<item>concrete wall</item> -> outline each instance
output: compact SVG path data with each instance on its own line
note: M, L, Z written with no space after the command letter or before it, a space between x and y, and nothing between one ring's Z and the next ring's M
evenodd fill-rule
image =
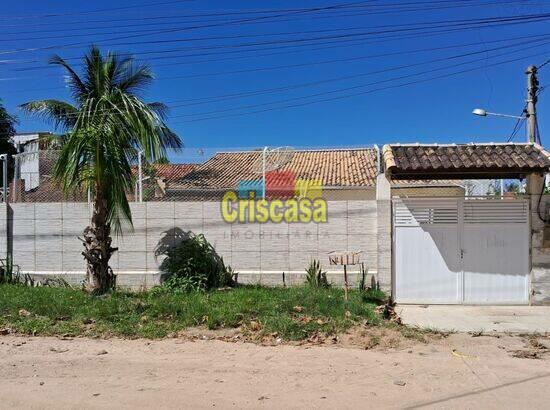
M545 211L550 208L550 195L544 195L541 199L539 209L539 194L533 193L531 197L531 253L531 260L532 264L531 269L531 304L550 304L550 224L545 224L539 216L539 212L544 219L548 213ZM531 181L534 186L532 192L541 192L540 187L541 181ZM545 240L545 227L547 231Z
M229 265L239 272L239 281L269 284L282 284L282 271L288 284L303 283L304 271L312 258L319 259L333 281L341 283L341 268L328 266L327 252L338 250L364 251L362 259L371 271L375 271L377 262L377 205L375 200L328 201L328 222L318 224L288 223L244 224L228 224L222 220L219 202L150 202L139 204L131 204L134 226L134 231L127 230L123 236L115 240L114 246L119 248L111 260L111 266L119 276L119 284L136 288L158 283L160 259L155 255L158 245L172 245L184 232L203 233ZM87 203L16 203L0 208L4 217L0 217L0 246L5 256L6 248L11 247L15 265L21 266L21 271L35 275L63 275L72 282L79 282L84 278L85 264L81 254L82 244L77 238L88 223L91 211ZM350 278L354 281L357 277L358 267L350 267ZM1 241L8 237L7 232L12 232L10 240L5 243Z

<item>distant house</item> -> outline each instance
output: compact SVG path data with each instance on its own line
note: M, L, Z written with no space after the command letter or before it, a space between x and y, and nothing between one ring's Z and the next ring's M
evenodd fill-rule
M269 171L266 176L266 190L281 195L292 192L299 196L301 187L305 184L318 184L322 190L322 195L326 200L376 199L376 180L378 173L379 152L373 148L358 148L356 149L338 149L296 150L279 168ZM240 152L220 152L181 178L175 178L165 186L166 199L179 200L218 200L229 190L238 191L241 196L247 192L259 197L263 190L263 176L261 168L262 151L242 151ZM464 196L464 187L457 181L447 181L397 181L393 183L392 194L396 196Z
M332 200L376 199L376 179L378 174L379 152L374 148L356 148L352 149L324 149L291 151L279 164L270 163L263 186L262 151L219 152L202 164L164 164L142 165L143 201L219 201L227 191L237 191L241 197L260 197L265 194L267 199L275 197L306 196L314 190L321 190L323 199ZM74 193L67 199L52 180L52 174L57 155L57 151L41 149L45 147L40 141L40 134L25 134L18 139L21 153L18 160L20 165L19 184L17 189L19 201L34 202L56 202L69 199L80 202L88 200L86 192ZM392 195L402 197L437 196L464 196L464 187L460 182L451 180L438 181L434 180L404 181L392 181ZM137 186L128 195L129 201L136 201ZM138 169L135 165L132 170L137 182Z
M40 177L41 173L40 164L40 152L47 142L46 142L53 134L46 132L36 132L32 133L22 133L12 136L12 141L18 153L16 168L18 169L18 178L24 182L21 188L25 191L29 191L38 187L40 183Z
M142 177L144 193L144 200L161 200L166 197L166 187L174 183L176 183L197 168L198 164L152 164L154 165L142 167ZM138 169L136 165L131 169L135 177L138 178ZM135 199L133 193L129 195L131 200Z

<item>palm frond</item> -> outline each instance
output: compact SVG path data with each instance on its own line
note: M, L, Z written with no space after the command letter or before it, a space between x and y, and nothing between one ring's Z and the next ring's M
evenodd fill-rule
M60 128L64 130L71 129L77 121L79 113L78 109L68 103L57 100L41 100L32 102L25 103L19 106L23 112L34 116L53 124L56 129Z
M130 94L135 94L141 91L151 84L154 78L151 69L146 65L135 66L131 63L125 64L124 70L121 74L116 85L120 91Z
M8 138L15 134L15 125L18 124L18 118L8 113L3 105L0 99L0 138Z
M52 61L66 68L70 76L77 107L57 100L45 100L23 104L22 109L26 112L54 122L56 126L63 126L67 131L59 158L54 169L54 175L66 193L90 189L96 199L104 201L108 212L108 222L114 229L114 233L120 233L125 223L133 224L127 194L133 190L134 177L131 166L135 163L137 151L142 151L149 162L166 159L168 148L180 148L182 144L178 136L169 129L165 122L167 107L160 103L145 103L136 94L154 79L151 70L145 65L136 65L131 57L121 58L118 54L109 53L104 57L96 46L92 46L84 58L84 68L82 78L59 57Z
M75 100L80 101L84 100L88 96L89 91L85 84L79 76L74 70L64 59L57 55L54 55L48 62L53 65L58 65L64 68L68 74L67 83L71 91L72 96Z

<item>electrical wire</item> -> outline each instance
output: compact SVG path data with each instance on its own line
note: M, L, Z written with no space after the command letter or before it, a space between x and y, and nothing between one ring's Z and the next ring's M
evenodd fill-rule
M252 47L258 47L267 46L267 50L276 45L284 45L277 48L301 46L308 47L312 45L326 44L327 40L336 39L337 41L349 39L351 37L360 37L383 34L416 31L425 28L410 27L411 23L407 25L401 25L399 26L407 26L401 29L374 31L359 33L351 33L329 36L313 37L294 39L287 39L264 42L228 44L181 48L178 50L217 50L222 49L221 53L231 53L236 51L230 49L236 49L244 48L248 51L260 51L266 49L249 48ZM50 69L50 66L33 66L16 69L12 71L27 71L45 69ZM465 20L453 20L460 23L454 23L450 25L457 30L472 29L472 27L463 27L464 24L471 24L469 23L462 23ZM198 56L211 55L217 53L202 53L198 54L187 54L179 57ZM513 21L515 22L501 23L499 25L519 24L524 22ZM430 27L430 29L434 28L447 27L447 25L438 25ZM164 59L169 58L166 56L152 57L152 59ZM156 40L152 43L161 43L165 42ZM543 19L550 20L550 14ZM179 41L177 40L165 40L169 42ZM186 39L182 41L191 41L194 39ZM4 61L5 65L11 61ZM486 26L487 27L494 27L494 25ZM377 26L380 27L389 27L387 26ZM418 24L411 24L414 26Z
M256 9L240 10L239 11L229 10L213 12L203 12L181 15L170 13L169 15L151 16L133 18L126 16L116 19L68 21L63 25L75 25L79 27L78 30L92 29L82 26L86 24L100 24L99 28L105 28L105 23L136 21L150 21L187 18L208 17L222 17L287 12L303 11L306 8L280 8L278 9L266 9L260 10ZM530 0L514 0L486 3L481 3L475 0L467 0L453 1L432 1L384 4L376 5L371 2L358 2L363 4L357 4L336 11L337 13L342 12L347 12L346 8L362 8L385 7L390 9L394 6L412 5L421 6L418 10L433 10L434 8L426 8L425 6L433 5L433 6L449 4L453 7L477 7L487 5L518 4L516 3L525 4ZM45 23L36 24L25 24L26 31L21 33L26 34L30 28L50 26L59 26L59 22L51 23ZM11 25L3 25L3 27L19 27L18 23ZM211 22L215 20L200 20L196 22ZM118 25L112 27L123 27Z
M416 76L439 71L447 69L451 69L459 66L473 63L478 60L474 60L423 71L419 73L410 74L396 77L367 84L358 85L350 87L328 91L311 95L292 98L269 103L260 104L229 109L230 110L241 109L247 109L262 106L289 102L294 100L310 98L347 91L355 89L388 82L392 82ZM305 86L317 85L333 81L338 81L345 79L353 78L358 75L339 77L334 79L322 80L315 82L286 87L286 90L294 89ZM300 106L318 102L330 101L357 95L362 95L364 92L347 96L343 96L291 106L288 107ZM436 61L431 60L426 62L413 64L414 65L393 67L392 70L396 70L421 64L430 64ZM449 60L455 58L459 58L473 54L468 52L467 54L444 58L437 60L442 61ZM521 57L518 59L508 60L496 64L497 65L519 60L527 57ZM507 52L500 55L506 55L518 52L522 52L526 49L525 48L515 51ZM472 71L480 67L475 67L472 69L468 69L460 71L456 74ZM453 73L435 77L435 79L449 77ZM408 83L405 85L426 81L425 79ZM214 112L194 114L199 115L213 114ZM386 72L391 70L387 68L379 72ZM359 75L371 75L372 73L363 73ZM528 47L535 48L546 44L547 43L536 46ZM216 112L224 112L228 110L222 110ZM174 116L171 118L176 118L181 116ZM104 111L108 113L109 109ZM484 52L483 50L476 53ZM490 66L494 66L495 64L491 64ZM275 107L278 108L285 108L283 107ZM492 57L498 57L499 55Z
M90 27L82 27L83 24L90 22L82 22L78 28L66 28L66 24L62 29L46 30L40 30L41 36L33 37L21 37L21 35L29 35L29 26L25 25L25 31L13 32L4 33L0 42L40 40L63 38L67 36L66 32L78 31L78 34L71 35L72 38L77 37L85 37L91 35L104 35L132 33L137 31L122 31L119 29L137 27L166 25L179 23L176 21L169 21L149 23L128 24L124 25L105 26L105 22L109 23L110 21L104 21L100 26ZM407 12L414 11L432 11L453 8L495 6L493 5L514 4L518 1L510 1L492 2L469 4L459 4L436 8L434 7L411 9L406 10ZM348 13L347 10L334 10L330 16L321 15L319 16L310 16L313 18L354 17L379 14L376 12L345 14L340 14L343 12ZM167 18L172 19L176 18L183 19L194 16L171 16L149 17L145 19L162 19ZM185 23L214 22L221 21L219 20L206 20L184 21ZM44 33L58 33L60 32L64 33L56 36L44 36ZM102 32L96 33L82 33L87 30L102 30ZM117 29L117 32L105 32L104 29ZM19 36L16 39L4 38L11 35ZM127 22L133 19L118 19L117 21L122 21ZM256 12L246 12L243 14L253 14ZM391 10L392 14L400 10ZM374 5L368 6L357 6L360 7L373 7ZM213 13L216 15L223 15L223 13ZM230 15L236 13L226 13L225 16ZM277 20L280 22L289 20ZM144 32L142 29L136 32ZM264 11L263 14L269 11Z
M508 136L507 142L511 142L515 137L517 133L521 128L521 126L524 122L525 121L525 117L521 118L518 118L516 122L512 132L509 137ZM528 106L525 106L520 115L521 116L523 116L525 113L525 108Z
M264 16L233 20L224 22L174 28L157 31L155 34L171 34L177 32L206 28L210 28L229 25L237 25L244 23L268 19L271 19L290 14L304 14L321 11L337 9L364 2L360 2L348 3L305 9L299 11L287 12ZM0 51L0 55L12 54L24 52L33 52L45 50L71 48L77 46L81 46L88 43L77 42L68 44L54 45L43 47L38 47ZM137 34L117 37L101 40L106 41L119 40L149 36L149 33L141 33Z
M393 81L400 80L416 76L454 68L465 65L474 63L485 60L484 57L463 62L424 71L420 73L415 73L359 85L313 94L312 95L296 97L279 101L231 108L203 113L188 114L172 116L172 118L214 114L224 112L252 108L280 103L284 103L301 99L310 98L347 91ZM367 73L360 74L360 76L370 75L404 69L422 65L451 60L475 54L483 53L483 50L478 52L446 58L402 66L393 67ZM515 53L524 51L525 48L519 50L502 53L491 58L509 55ZM550 41L540 45L549 45ZM324 80L323 83L328 82L333 80ZM176 104L170 108L178 107ZM335 80L340 81L343 77ZM538 46L528 47L535 48ZM318 85L320 81L315 84Z
M64 17L73 16L86 15L109 12L132 9L139 8L170 5L177 4L194 2L196 0L174 0L172 1L158 2L142 4L135 4L127 6L121 7L109 8L77 12L55 13L36 15L5 16L0 16L0 20L16 20L39 19L58 17Z
M509 50L516 47L521 47L527 44L533 44L533 40L522 41L514 44L486 49L445 57L434 59L406 65L402 65L391 67L386 67L380 70L372 71L369 72L337 77L289 86L252 92L253 95L266 94L270 94L274 92L289 91L301 88L316 86L340 81L347 80L383 73L415 67L430 64L449 61L480 54L484 54L488 51L494 51L506 49ZM329 92L329 93L340 92L367 86L374 85L370 82L369 84L351 87ZM200 103L190 104L186 100L187 104L175 105L170 108L182 106L196 105L205 103L204 100ZM550 42L544 42L538 45L532 45L528 48L533 48L543 46L550 43ZM507 51L506 54L524 51L525 48L515 51ZM460 65L468 64L479 61L477 60L460 63ZM236 99L235 94L225 99ZM313 94L313 96L323 95L328 93ZM548 36L545 38L534 42L540 42L547 39ZM247 96L251 96L251 93L243 93ZM441 67L433 70L434 71L441 70ZM492 56L492 58L501 56L500 55ZM305 97L298 97L299 100ZM237 109L236 107L229 110ZM252 108L248 106L244 108ZM458 66L454 65L451 68Z
M389 89L394 89L421 83L450 77L482 69L485 67L482 67L477 66L472 68L428 78L390 86L378 88L352 94L297 104L283 106L248 112L203 118L195 119L184 122L176 122L172 125L183 124L187 122L196 122L231 117L236 117L255 114L277 110L299 107L314 104L339 100L359 96ZM514 62L520 61L526 58L530 58L549 53L547 51L542 52L521 57L502 61L488 65L486 67L497 66Z

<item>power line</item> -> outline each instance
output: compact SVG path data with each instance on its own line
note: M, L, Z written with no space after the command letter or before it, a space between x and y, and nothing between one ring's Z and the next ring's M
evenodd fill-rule
M224 22L182 27L174 28L163 30L159 30L154 34L168 34L172 33L205 28L209 28L222 26L238 24L274 18L291 14L298 14L316 12L320 11L337 9L356 4L364 3L366 1L359 1L361 2L348 3L305 9L298 11L281 13L272 15L241 19ZM75 46L80 46L88 43L81 43L73 43L43 47L37 47L22 49L8 50L0 51L0 55L13 54L23 52L31 52L54 49L71 48ZM120 40L148 36L148 33L141 33L127 36L115 37L102 40L103 41Z
M143 21L149 21L204 17L218 17L239 16L248 15L303 11L307 9L303 8L280 8L278 9L265 9L261 10L255 9L241 10L237 11L229 10L213 12L201 12L192 14L176 15L170 13L169 15L151 16L132 18L126 17L117 19L101 20L69 21L63 24L78 25L77 30L92 29L81 26L84 24L89 24L96 23L100 24L99 28L104 28L104 24L114 22ZM525 4L531 0L512 0L497 2L481 3L477 0L465 0L457 1L453 0L447 1L429 1L419 2L378 4L372 4L375 0L370 1L360 2L364 4L357 4L345 8L362 8L385 7L390 9L394 6L401 7L405 5L413 5L422 6L417 10L432 10L433 8L426 9L426 5L450 4L450 6L457 7L477 7L487 5L514 4L518 3ZM46 23L37 24L25 24L24 28L28 30L29 28L49 26L59 26L59 22L51 23ZM3 25L3 27L19 27L18 23L13 25ZM206 22L219 21L221 20L200 20L197 22ZM334 11L338 13L348 11L344 9ZM22 33L27 33L27 30Z
M177 79L196 78L247 73L267 71L294 68L313 66L343 62L349 62L384 57L423 52L435 51L467 47L479 44L477 43L471 43L455 45L437 47L385 53L360 56L345 58L325 60L303 63L285 65L262 67L230 71L225 71L210 73L205 73L166 77L162 79ZM532 43L534 37L544 37L540 40L550 37L550 32L539 36L524 36L503 40L485 41L486 44L508 41L516 39L529 38L528 42L521 44L528 44ZM495 49L483 50L481 52L491 51Z
M5 42L18 41L16 42L35 40L43 40L63 38L67 37L66 31L77 31L80 33L78 34L71 35L71 38L80 37L87 37L91 35L98 36L120 34L125 34L149 32L157 32L158 29L147 30L139 29L141 30L122 31L119 29L130 27L142 27L146 24L134 24L136 25L120 26L120 25L109 27L110 28L116 28L116 31L93 33L82 33L83 29L81 28L77 28L73 30L62 29L52 30L49 32L63 32L63 34L55 36L43 36L44 31L41 31L42 35L35 37L30 37L4 38L0 39L0 42ZM222 37L214 37L214 39L251 37L259 36L280 35L276 33L277 34L260 34L254 35L248 34L236 36ZM511 1L507 2L476 3L476 6L491 5L500 5L503 3L513 3L516 1ZM24 32L8 33L4 33L2 36L28 34L28 30ZM83 30L98 29L103 29L106 27L102 26L100 27L90 28L86 28ZM156 27L160 24L159 22L148 24ZM346 16L352 16L363 15L363 14L354 13ZM320 32L324 30L316 30L308 32ZM465 7L465 5L456 5L455 7ZM170 22L164 24L174 24L176 23L171 22ZM358 27L357 29L365 28L363 27ZM338 10L333 11L338 13ZM423 10L426 11L425 7Z
M229 44L202 46L196 46L177 49L178 50L210 50L223 49L222 53L232 53L226 49L241 48L250 48L250 51L259 51L254 47L269 46L282 45L294 46L298 44L305 46L324 44L328 40L340 40L344 41L351 38L360 37L376 36L382 34L390 34L412 32L426 29L417 25L423 24L432 25L427 29L453 27L462 30L471 29L479 24L486 24L486 27L493 27L512 24L526 24L526 21L518 21L516 17L499 22L492 19L487 26L487 20L450 20L441 22L419 23L415 23L395 26L395 25L376 26L372 28L378 28L393 27L392 29L354 33L293 39L284 39L261 42ZM202 39L190 38L178 40L160 40L140 43L153 43L155 44L168 42L189 41L198 41ZM15 71L28 71L42 69L49 69L49 66L36 66L17 69L12 69ZM536 18L535 22L550 20L550 14ZM170 57L164 56L150 58L153 59L165 59ZM463 26L474 24L472 28ZM202 55L210 55L215 53L203 53ZM187 54L179 57L187 57L191 55ZM125 45L129 43L123 43L115 45ZM173 50L166 50L162 52L169 52ZM67 60L72 59L76 58L68 58Z
M270 108L242 113L224 115L195 119L184 122L179 122L173 123L173 125L210 120L232 117L236 117L290 108L294 108L314 104L339 100L359 96L389 89L394 89L421 83L454 76L477 70L483 69L489 66L496 66L510 63L522 60L526 58L530 58L549 53L547 51L539 53L523 56L518 58L506 60L483 67L478 66L471 68L455 72L428 78L390 86L378 88L352 94L313 101L303 103Z
M526 104L520 115L521 118L518 118L516 122L512 132L507 140L507 142L511 142L515 137L518 131L520 130L521 126L525 120L526 119L522 116L525 114L525 110L527 106Z
M366 41L362 41L359 45L355 39L353 44L340 44L318 47L309 48L307 51L313 51L354 46L360 45L391 42L399 40L423 38L432 37L441 33L438 31L433 33L416 35L401 35L397 38L396 36L385 36L383 40ZM219 58L207 60L187 60L183 62L178 62L177 65L196 64L215 61L217 63L239 59L246 59L258 57L270 56L287 54L299 52L303 54L303 50L287 50L283 51L251 55L239 55L227 58ZM59 90L59 87L46 87L44 88L20 89L9 92L3 92L4 95L8 94L28 92ZM38 77L15 77L8 80L16 80L38 78ZM278 47L273 49L280 49ZM453 32L456 30L448 31ZM511 41L514 38L510 38Z
M67 36L67 31L78 31L79 33L70 37L84 37L92 35L107 35L133 33L143 31L121 31L120 29L125 28L166 25L179 23L175 21L147 23L107 26L104 23L119 21L127 22L134 19L117 19L112 21L107 20L101 22L101 25L93 27L82 27L80 24L78 28L66 28L66 24L62 29L48 30L40 30L41 36L33 37L19 37L29 33L30 25L25 25L25 31L12 32L4 33L3 36L15 35L20 36L12 39L3 37L0 42L40 40L63 38ZM492 2L469 4L465 4L461 3L442 7L425 7L414 9L407 9L406 12L415 11L433 11L452 8L474 7L479 7L508 4L514 4L518 2L517 0L509 0L511 1ZM380 14L376 12L345 14L337 14L339 13L350 13L346 10L333 10L330 16L319 15L311 17L349 17ZM170 15L171 16L149 17L142 18L136 20L167 19L172 19L176 18L183 19L195 16L190 15L178 16ZM116 28L117 32L82 33L83 31L90 30L102 30ZM254 14L259 12L250 11L252 12L234 13L212 13L218 16L225 16L233 14ZM43 33L56 33L61 31L63 34L56 36L44 36ZM216 22L221 20L199 20L193 22ZM361 5L356 7L364 8L376 6L374 5ZM397 10L386 11L383 13L394 12L402 12L402 10ZM269 11L262 11L261 13L275 12L274 10ZM91 23L89 21L81 23ZM281 20L285 22L290 20ZM288 11L288 9L281 11Z
M172 1L159 2L140 4L135 4L127 6L92 10L77 12L53 13L38 15L31 15L9 16L0 16L0 20L16 20L39 19L58 17L63 17L85 15L117 11L131 9L156 6L169 5L185 3L189 3L196 0L174 0Z
M476 59L424 71L420 73L415 73L374 82L323 92L305 96L296 97L279 101L248 106L240 107L235 107L223 110L218 110L205 113L187 114L174 116L171 118L187 117L192 116L213 114L223 112L257 107L272 104L280 103L331 94L338 93L355 89L362 88L382 83L391 82L429 73L450 69L484 60L486 57ZM437 62L442 62L485 52L483 50L478 52L434 60L402 66L393 67L367 73L363 73L357 76L366 76L386 72L395 71L399 70ZM514 51L502 53L492 57L499 57L515 53L524 51L525 47L521 49ZM537 46L530 47L528 49L550 44L550 41ZM334 80L325 80L324 83L328 82ZM338 82L340 79L336 79ZM316 85L320 83L319 81Z
M273 89L261 90L242 94L249 95L269 94L274 92L287 91L307 87L316 86L333 82L351 79L392 71L400 70L428 64L453 60L482 53L484 54L487 50L484 50L460 54L455 56L439 58L417 63L386 68L380 70L368 72L305 83ZM380 83L408 78L414 76L439 71L464 65L479 61L479 59L473 60L425 71L420 73L412 74L366 84L329 91L306 96L297 97L280 101L241 107L232 108L224 110L219 110L206 113L177 115L172 118L197 115L203 115L235 110L244 109L273 104L314 97L362 88ZM496 47L487 51L492 51L522 46L530 42L520 42L510 46L506 46ZM525 48L508 52L490 57L492 58L524 51ZM550 42L539 44L528 48L534 48L550 44ZM232 94L231 97L225 99L232 99L240 94ZM111 110L99 110L108 114ZM195 104L183 104L179 106L197 105ZM483 56L483 61L487 58ZM178 106L172 106L173 109ZM77 113L74 117L78 117Z

